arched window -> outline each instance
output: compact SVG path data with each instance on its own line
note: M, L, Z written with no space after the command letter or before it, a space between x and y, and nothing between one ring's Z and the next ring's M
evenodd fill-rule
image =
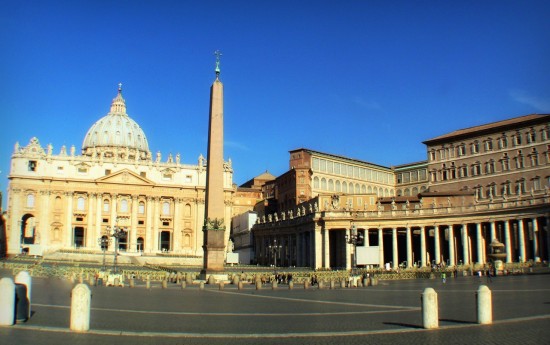
M336 185L335 190L337 192L341 192L341 185L340 181L336 181Z
M362 194L366 194L366 185L362 185L361 188L361 192Z
M35 198L33 194L28 194L27 196L27 200L26 205L27 207L32 208L35 206Z
M373 192L372 186L368 186L368 194L372 194Z
M347 193L348 191L348 187L346 182L343 182L342 187L342 192Z
M328 190L330 191L334 191L334 184L332 179L329 179L328 184Z
M191 206L190 204L186 204L184 208L184 216L186 217L190 217L191 215Z
M355 184L355 194L360 194L360 186L359 184Z
M129 212L128 211L128 200L126 199L122 199L121 201L120 208L120 212L125 213Z
M77 210L82 211L85 209L85 199L82 197L78 197L77 202Z
M318 177L314 177L314 187L315 189L319 189L320 185L319 184L319 179Z
M170 203L166 201L162 203L162 214L165 215L170 215Z
M322 178L321 181L321 190L327 190L327 183L325 178Z
M141 214L145 214L145 203L142 201L140 201L138 205L138 213Z
M54 204L54 209L56 210L60 210L61 208L61 197L57 196L55 199Z

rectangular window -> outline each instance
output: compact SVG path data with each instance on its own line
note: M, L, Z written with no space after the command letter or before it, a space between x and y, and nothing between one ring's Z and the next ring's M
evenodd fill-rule
M146 172L142 172L144 171L140 172L140 176L142 177L146 177L146 175L147 177Z
M78 169L78 173L82 175L83 175L87 174L88 170L87 168L83 167L79 167Z
M312 169L315 171L319 171L319 159L317 158L313 158L313 165Z
M320 161L320 170L321 172L325 172L326 170L326 160L322 159Z
M36 171L37 166L37 162L33 160L29 161L28 162L28 171L32 171L32 172Z
M186 175L185 179L185 183L191 183L192 181L192 176L190 175Z
M111 170L110 169L106 169L105 171L105 175L107 175L111 174Z
M329 173L333 173L333 162L329 161L327 163L327 172Z

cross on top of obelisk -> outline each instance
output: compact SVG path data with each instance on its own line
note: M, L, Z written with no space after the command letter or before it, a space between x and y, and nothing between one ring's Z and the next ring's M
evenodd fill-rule
M218 50L217 49L214 53L214 54L216 57L216 67L215 69L217 79L220 73L220 58L222 55L222 53Z

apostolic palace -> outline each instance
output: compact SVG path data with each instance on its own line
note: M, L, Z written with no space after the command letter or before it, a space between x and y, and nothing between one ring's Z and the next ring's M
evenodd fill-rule
M233 243L241 264L251 264L340 269L369 265L395 269L443 264L451 266L488 263L491 243L498 241L505 246L505 262L549 261L550 240L550 115L532 114L454 131L425 141L426 160L390 167L305 148L290 150L289 170L280 176L265 173L238 187L234 185L231 160L223 161L225 243ZM126 234L117 245L121 252L142 257L170 259L172 263L197 263L203 256L207 161L201 154L193 164L182 162L179 154L164 156L151 153L145 133L129 115L120 85L108 113L90 126L80 149L64 146L54 151L52 144L44 145L35 137L25 145L16 144L11 160L4 242L5 255L48 255L58 252L101 253L103 249L112 250L114 244L107 241L114 226L123 228Z

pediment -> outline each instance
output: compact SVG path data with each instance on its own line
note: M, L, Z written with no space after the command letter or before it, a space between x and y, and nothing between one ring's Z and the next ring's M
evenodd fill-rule
M154 185L154 183L148 179L141 176L127 169L123 169L123 170L112 173L106 176L104 176L96 180L97 183L114 183L118 184L139 185Z

